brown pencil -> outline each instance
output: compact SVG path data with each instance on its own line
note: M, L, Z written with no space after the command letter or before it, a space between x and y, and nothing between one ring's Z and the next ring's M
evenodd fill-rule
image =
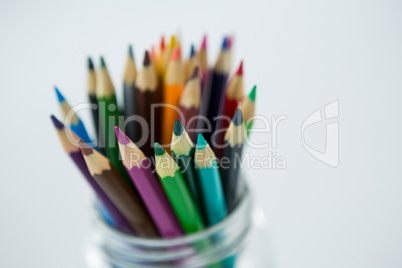
M93 149L81 140L79 140L80 148L89 171L98 184L127 220L131 226L139 236L146 237L159 237L159 236L154 224L140 199L127 184L123 178L106 157Z
M154 130L154 126L151 126L152 122L151 116L152 108L152 104L161 103L161 93L158 89L158 84L157 75L154 68L151 64L149 54L146 50L143 63L143 68L138 74L135 86L135 96L137 111L137 115L145 119L140 121L142 123L137 123L138 127L137 126L136 144L143 152L147 157L151 157L154 155L154 151L151 145L154 141L155 137L149 133ZM158 120L159 116L155 114L155 119ZM158 124L159 121L155 121L154 125Z

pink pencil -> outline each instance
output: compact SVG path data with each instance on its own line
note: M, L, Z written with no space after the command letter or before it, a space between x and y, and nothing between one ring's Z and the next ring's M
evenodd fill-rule
M152 172L150 164L148 160L141 150L116 126L115 129L118 141L123 164L142 198L142 199L150 214L159 232L162 237L170 238L180 236L184 233L183 232L166 196L157 179Z

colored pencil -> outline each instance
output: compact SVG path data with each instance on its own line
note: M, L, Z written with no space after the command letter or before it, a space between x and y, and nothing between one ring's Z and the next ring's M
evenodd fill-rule
M154 147L155 151L156 167L156 171L174 211L185 233L194 233L205 229L199 212L195 204L187 187L183 177L180 172L179 168L175 162L166 152L159 143L155 143Z
M57 97L61 110L64 122L69 124L68 126L82 139L93 147L96 146L89 137L89 136L83 123L76 113L73 110L59 90L55 86L55 90Z
M123 178L107 158L91 148L81 140L79 142L81 151L90 173L92 176L110 199L124 216L137 235L150 238L159 237L158 233L146 209L140 199L130 187L128 186Z
M200 64L199 55L196 53L194 45L191 45L190 55L188 60L185 61L184 66L185 74L185 78L186 80L192 77L194 70L197 66L198 69L200 66ZM201 72L197 72L200 77L201 79Z
M222 157L225 133L233 117L238 106L240 105L243 98L244 92L243 67L243 61L241 61L237 71L234 75L229 81L225 91L225 95L222 104L221 102L220 114L223 118L217 122L216 131L212 143L215 152L218 158Z
M199 67L195 67L192 75L187 82L185 86L179 102L179 108L180 112L178 118L182 124L185 128L191 139L191 140L195 141L197 124L198 120L199 111L201 100L201 88L200 79L198 75L199 71Z
M153 220L155 225L162 237L176 237L182 235L183 232L164 192L152 171L150 163L141 150L116 126L115 129L118 140L123 163L135 186L139 193Z
M203 86L203 82L208 71L208 67L207 52L207 37L208 36L204 35L201 44L200 49L198 53L199 63L200 61L201 75L202 79L201 80Z
M211 74L211 83L209 91L209 97L207 118L211 124L211 132L205 133L205 138L209 141L216 128L216 124L215 117L219 115L220 109L220 105L223 100L223 96L228 76L230 69L231 61L231 57L230 42L228 37L225 37L222 44L222 47L213 71Z
M137 111L137 115L146 121L137 122L137 136L136 143L148 158L153 156L152 142L155 138L153 134L154 126L152 125L157 125L152 120L152 104L156 104L161 102L161 93L158 89L158 82L155 70L151 65L148 51L146 51L144 56L143 67L138 74L135 86L135 95ZM159 110L154 110L154 120L159 123Z
M100 128L102 133L103 141L100 141L100 146L104 145L107 158L109 159L112 164L122 175L125 179L128 185L132 186L131 180L126 172L124 167L120 159L120 155L116 137L114 131L114 126L119 124L119 114L115 92L113 85L111 80L103 57L100 57L101 67L97 74L97 98L99 105Z
M91 110L92 117L95 129L95 134L98 142L99 142L100 138L99 137L100 133L99 128L99 117L98 104L96 96L96 72L92 60L89 56L88 58L88 62L87 81L87 89L88 99L91 105L92 105ZM102 149L98 144L98 148L101 153L105 154L103 146Z
M225 198L222 186L221 177L220 178L218 163L215 155L202 135L199 133L196 148L195 157L195 164L203 202L208 225L211 226L219 222L224 219L227 213Z
M136 114L136 110L135 85L135 81L137 76L137 72L133 54L132 46L130 44L123 78L123 89L125 112L125 119L127 120L126 124L126 131L128 136L133 140L137 141L138 137L136 135L136 125L134 120L128 120L126 119Z
M245 127L247 132L247 136L249 136L253 125L253 118L255 114L255 103L256 91L256 87L255 85L249 94L244 100L241 105L241 108L243 112L243 118L245 123Z
M127 221L124 217L96 182L90 173L88 169L85 161L76 140L77 136L71 131L71 139L74 140L69 140L67 135L65 127L56 117L52 115L51 119L58 135L61 143L65 151L73 161L94 191L97 197L101 202L111 216L113 220L114 227L123 232L131 234L135 234Z
M173 158L176 162L179 167L188 188L196 206L198 210L204 218L204 216L201 196L199 191L199 187L194 167L194 155L195 149L193 143L190 138L188 134L184 129L180 121L176 120L174 125L174 129L172 137L171 148Z
M242 113L241 109L237 109L234 117L225 135L225 147L223 157L226 158L224 162L228 163L227 167L222 165L220 170L221 174L222 181L227 207L229 212L233 211L244 192L244 183L239 176L239 172L241 164L241 158L242 154L243 144L245 140L246 134Z
M161 136L161 140L163 145L169 144L171 139L171 134L173 130L174 121L177 119L177 111L176 111L183 88L184 84L184 73L183 66L181 60L181 55L180 46L176 46L172 52L172 56L167 69L164 81L164 85L163 102L165 106L163 110L162 116L163 132Z

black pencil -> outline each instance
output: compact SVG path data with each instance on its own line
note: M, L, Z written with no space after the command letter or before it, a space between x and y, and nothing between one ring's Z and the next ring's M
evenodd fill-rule
M94 125L96 134L97 141L99 144L100 136L101 135L102 135L101 131L99 131L99 118L98 103L96 95L96 73L92 59L88 56L88 61L87 82L87 92L89 101L92 106L91 108ZM104 147L100 147L98 143L99 152L100 151L105 156L105 152Z
M246 136L246 132L245 128L241 109L237 109L234 117L225 135L224 142L225 140L225 147L224 151L223 158L227 158L221 163L230 163L226 166L222 164L220 172L228 211L231 212L236 206L242 195L244 191L244 183L239 176L239 172L241 164L241 159L243 146Z
M137 74L136 67L133 54L132 46L130 44L129 48L123 80L123 91L125 110L125 119L131 116L136 114L135 103L135 81ZM126 128L126 132L130 139L137 141L135 134L135 125L134 121L128 121Z
M231 43L229 37L225 37L216 63L214 69L211 74L211 78L209 92L206 94L210 96L209 97L208 103L209 104L205 103L208 108L207 117L212 126L212 132L205 133L204 137L209 143L211 140L211 136L214 132L216 127L216 122L214 118L219 115L221 103L223 100L224 91L230 70L231 60L231 52L230 47Z

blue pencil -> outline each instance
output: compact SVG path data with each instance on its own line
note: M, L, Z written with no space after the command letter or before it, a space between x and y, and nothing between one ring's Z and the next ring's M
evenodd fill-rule
M219 169L216 157L212 150L202 135L199 133L196 147L195 158L195 165L198 177L200 188L208 225L211 226L219 222L225 218L227 214L227 211L224 194L220 176Z
M89 137L89 136L83 123L80 118L79 118L75 112L70 116L69 113L71 111L71 107L68 103L65 98L58 89L58 88L55 87L55 89L58 101L61 108L64 120L66 120L68 115L70 118L69 126L73 132L79 136L84 142L90 145L96 149L95 145Z

